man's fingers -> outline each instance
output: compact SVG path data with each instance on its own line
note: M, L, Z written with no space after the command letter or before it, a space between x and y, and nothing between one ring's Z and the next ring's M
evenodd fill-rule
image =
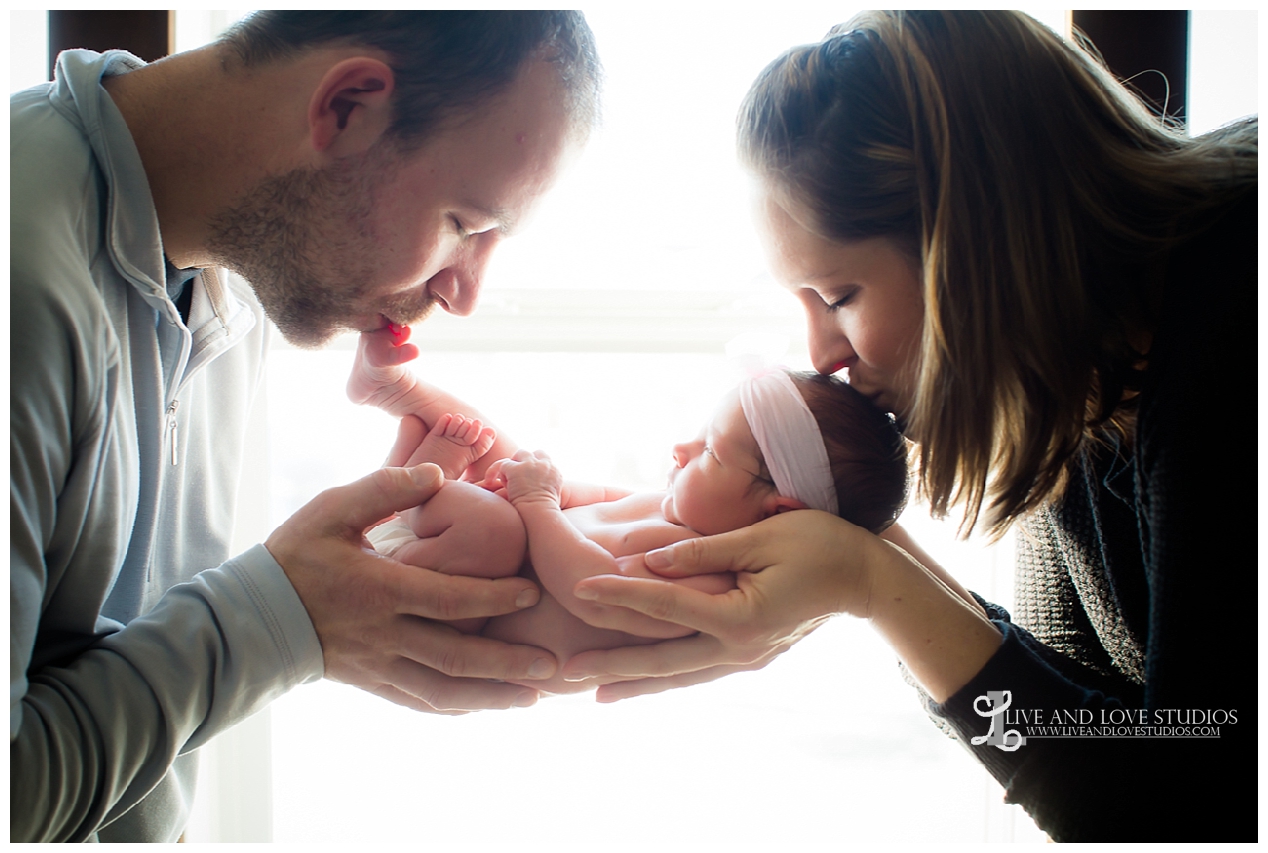
M463 634L450 627L411 617L400 617L402 621L398 652L407 660L456 679L538 680L553 677L558 664L549 652L532 646L513 645L482 637ZM434 707L439 707L428 697L405 685L406 689L422 698ZM450 704L443 707L469 707Z
M452 714L483 710L500 710L515 707L527 707L536 703L539 695L536 690L517 685L477 679L454 678L402 658L391 672L394 685L383 685L371 691L400 704L426 712ZM392 696L383 691L396 691ZM413 703L406 697L414 697Z
M400 511L420 504L431 498L444 482L443 474L436 465L425 464L409 468L384 468L348 485L327 490L316 497L269 535L264 545L282 567L304 599L304 587L314 578L327 585L338 585L342 574L357 578L377 577L382 568L376 563L367 563L365 531ZM354 544L354 548L341 551L343 543ZM305 605L312 613L312 603L305 599Z
M392 514L418 505L430 499L444 482L444 475L436 465L427 463L411 468L381 468L351 484L326 491L313 502L320 516L355 530L358 534Z
M667 577L681 577L693 575L745 570L748 556L752 548L746 528L718 535L685 540L661 549L651 551L644 555L644 562L649 570Z
M531 581L518 577L491 579L447 575L397 562L389 558L366 555L366 559L375 561L382 570L387 572L387 593L391 598L390 603L397 612L446 622L472 618L482 618L512 613L534 605L540 600L540 591Z
M391 685L381 685L371 688L366 691L399 705L419 712L453 716L465 715L469 711L455 710L439 710L427 704L417 697L403 691Z
M744 596L736 590L716 596L665 581L609 575L601 575L581 580L573 590L578 598L603 605L626 608L662 621L710 634L719 633L719 629L742 617L736 611L743 606ZM597 626L619 630L622 621L619 613L615 613L605 622L603 614L587 615L587 621Z

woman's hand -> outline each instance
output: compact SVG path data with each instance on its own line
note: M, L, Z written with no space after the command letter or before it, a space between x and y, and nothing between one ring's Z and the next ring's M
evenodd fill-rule
M599 688L598 701L609 701L709 681L735 671L759 669L838 612L867 617L870 611L871 567L897 554L877 537L830 514L810 509L783 513L752 526L716 536L684 541L646 556L647 568L669 578L724 571L737 572L737 590L715 596L663 581L607 576L586 579L576 585L575 595L613 608L612 627L623 607L698 631L698 635L653 645L587 652L575 656L563 667L564 678L605 675L631 679ZM603 628L602 620L586 619Z
M798 510L773 517L750 527L717 536L684 541L647 556L647 566L659 574L676 576L728 570L737 572L737 590L714 596L656 580L598 576L577 583L576 596L615 608L626 608L701 632L695 636L653 645L582 653L564 664L564 679L588 675L613 675L630 680L600 687L597 699L608 701L709 681L736 671L758 669L838 612L868 619L935 701L945 701L979 672L998 648L1002 637L970 595L962 594L902 549L825 512ZM588 617L586 621L602 626L602 620Z

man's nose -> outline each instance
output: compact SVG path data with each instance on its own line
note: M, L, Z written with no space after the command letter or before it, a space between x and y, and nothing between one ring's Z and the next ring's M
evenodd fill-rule
M813 311L807 310L808 346L812 362L817 372L828 375L843 367L850 367L857 359L849 340L832 315L825 310Z
M477 306L487 266L498 241L494 234L474 236L472 243L453 259L453 263L434 278L429 284L432 294L441 300L443 308L450 313L460 316L469 316Z

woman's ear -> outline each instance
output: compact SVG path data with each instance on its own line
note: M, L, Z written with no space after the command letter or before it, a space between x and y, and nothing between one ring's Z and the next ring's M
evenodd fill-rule
M323 153L327 159L337 159L367 150L390 128L392 116L391 96L394 89L394 73L386 63L372 57L360 56L343 60L332 66L322 77L311 99L308 112L311 145L314 151Z
M765 500L763 508L765 513L765 517L770 517L785 512L793 510L809 508L808 505L796 499L780 495L773 493Z

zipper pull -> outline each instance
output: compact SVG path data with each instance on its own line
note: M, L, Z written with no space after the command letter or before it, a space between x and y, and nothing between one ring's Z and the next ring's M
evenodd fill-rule
M179 430L176 416L176 412L179 406L179 400L173 400L166 411L167 429L170 437L171 449L171 465L175 467L178 463L178 446Z

